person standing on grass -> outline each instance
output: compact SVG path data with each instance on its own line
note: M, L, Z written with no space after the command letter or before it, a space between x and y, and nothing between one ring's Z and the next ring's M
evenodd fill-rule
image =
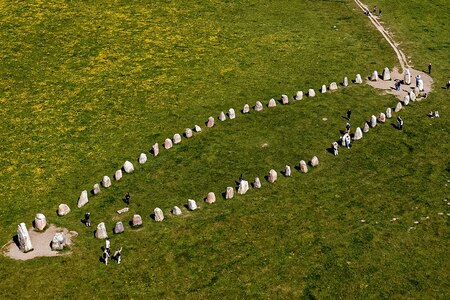
M350 124L348 123L346 124L345 133L348 134L350 133Z
M105 264L106 265L108 264L108 260L110 256L107 250L105 248L105 252L104 250L103 256Z
M399 130L402 130L403 126L403 120L399 115L397 118L397 126Z
M351 109L348 109L347 112L347 119L350 120L352 112Z
M450 81L448 81L446 85L446 89L449 90L450 88Z
M131 196L130 196L129 192L126 192L125 196L124 201L127 205L129 205Z
M332 145L334 156L337 156L338 154L338 148L339 146L337 142L336 141L332 143Z
M88 212L85 213L85 218L84 222L87 227L90 227L91 225L90 217L90 213Z
M381 17L382 16L382 12L380 8L379 13L379 17Z
M430 62L428 66L428 72L430 76L431 74L432 65Z
M105 243L105 251L108 252L109 255L111 251L110 248L110 239L108 238L106 238Z

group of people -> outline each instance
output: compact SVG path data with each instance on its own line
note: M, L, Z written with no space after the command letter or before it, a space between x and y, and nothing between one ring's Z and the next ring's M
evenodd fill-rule
M107 265L108 265L109 258L111 257L111 246L110 239L108 238L106 238L105 243L105 247L103 253L103 260L106 266ZM122 246L119 250L115 251L114 256L113 254L112 259L117 261L118 264L122 263L121 262L121 253L123 248Z

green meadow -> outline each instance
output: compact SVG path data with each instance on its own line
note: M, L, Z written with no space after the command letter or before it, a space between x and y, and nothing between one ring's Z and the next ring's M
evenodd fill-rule
M341 83L345 75L351 81L358 72L365 77L386 67L400 67L394 52L352 0L194 1L67 1L0 1L0 187L0 245L10 242L21 222L30 227L36 213L43 212L50 223L79 232L67 255L20 261L0 255L0 298L226 299L339 299L449 299L450 293L449 216L450 154L450 92L444 88L450 77L450 7L447 0L423 1L366 1L383 9L382 21L416 69L423 70L432 62L433 91L426 100L415 102L369 132L349 150L342 147L336 158L327 150L346 127L345 111L352 108L352 130L399 101L366 85L339 86L338 91L319 94L322 84ZM79 209L75 206L82 190L89 190L107 174L111 178L127 159L133 163L136 170L94 196L89 194L89 204ZM99 222L105 222L113 250L123 246L121 265L100 263L104 241L95 239L93 232ZM263 186L226 201L222 196L228 186L234 187L241 174L251 183L257 175ZM169 150L162 149L163 140L198 124L203 130ZM316 154L321 164L304 175L296 169L300 160L308 161ZM314 87L317 97L294 101L293 96L299 90L305 91ZM282 94L288 95L291 103L267 109L268 99L279 99ZM252 107L259 100L265 105L262 112L240 113L245 103ZM231 107L237 111L236 119L221 122L216 118ZM131 194L130 212L118 215L115 211L126 206L122 199L126 191ZM136 230L128 225L134 213L142 215L144 225ZM55 213L60 203L68 203L72 212L61 218ZM156 222L150 217L157 206L165 212L164 222ZM271 185L264 178L272 168L278 172L278 181ZM112 229L118 220L125 224L125 233L114 236ZM185 207L188 199L195 199L201 208L189 212ZM81 222L85 212L91 212L92 227L85 227ZM405 123L403 131L395 129L395 117L401 114ZM216 194L217 202L209 205L203 201L209 191ZM149 152L153 143L159 143L160 155L154 158ZM172 216L170 212L175 204L183 209L182 216ZM140 153L146 153L149 159L143 166L137 162ZM212 129L204 125L210 115L217 120ZM281 175L286 164L292 167L292 177ZM441 118L429 119L427 113L438 109Z

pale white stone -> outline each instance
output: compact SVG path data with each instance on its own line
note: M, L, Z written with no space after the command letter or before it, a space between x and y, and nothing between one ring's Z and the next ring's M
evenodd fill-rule
M224 112L220 112L218 119L221 121L225 121L226 119L226 117Z
M329 90L331 91L339 89L338 88L337 84L336 82L332 82L329 86Z
M56 251L63 250L65 245L66 245L66 241L65 236L63 232L56 232L54 236L51 243L51 247L53 251Z
M44 230L45 226L47 225L47 221L45 215L41 213L37 213L35 216L34 225L35 228L41 231Z
M289 103L289 99L288 96L283 94L282 96L281 94L281 101L283 105L285 105Z
M377 119L377 121L381 123L385 123L386 121L386 115L384 113L380 113Z
M98 195L96 194L100 193L100 186L97 182L96 184L94 184L92 192L94 195Z
M66 204L60 204L58 207L58 215L61 216L67 215L70 211L70 209L68 205Z
M141 226L143 224L142 219L142 217L138 214L134 214L133 218L132 219L132 226Z
M319 165L319 160L317 156L315 156L311 159L310 163L312 167L315 167Z
M121 214L129 211L129 207L125 207L125 208L120 209L116 211L118 214Z
M213 117L209 117L207 122L206 126L210 128L214 126L214 122L215 122Z
M239 183L238 194L244 194L248 191L249 187L248 181L244 180L241 180L240 185Z
M259 101L257 101L255 105L255 111L259 111L263 110L263 106L261 102Z
M360 74L357 74L355 78L355 83L358 84L362 84L362 79Z
M424 83L422 79L419 79L418 82L418 87L419 91L423 91L424 89Z
M363 135L362 131L360 127L357 127L354 134L354 140L358 140L362 138L363 136Z
M388 67L385 67L382 74L383 80L387 81L392 79L391 78L390 71Z
M86 204L88 203L88 195L87 190L83 190L81 193L81 194L78 200L78 205L77 203L78 208L80 208Z
M376 70L372 73L371 80L372 81L378 81L379 77L378 73Z
M177 133L175 135L174 133L173 140L173 144L177 144L181 143L181 135Z
M308 92L308 97L315 97L315 93L314 89L309 89Z
M163 211L159 208L158 207L154 209L154 217L155 221L160 222L164 220L164 216Z
M172 148L173 147L173 143L171 139L170 138L166 138L164 142L164 148L167 150Z
M416 100L416 96L412 90L411 92L410 90L409 95L411 101L415 101Z
M347 87L348 85L348 78L346 77L344 77L343 84L344 87Z
M190 128L186 128L185 131L185 137L187 138L191 138L193 134L193 132Z
M273 98L269 100L268 106L269 108L276 107L276 102Z
M181 209L177 206L174 206L172 210L172 214L177 216L182 214L182 213Z
M242 112L245 113L243 114L249 113L250 109L249 105L247 104L245 104Z
M404 78L404 82L405 84L410 85L411 83L411 77L410 70L408 69L405 70Z
M121 179L122 177L122 171L120 168L118 171L117 169L114 175L114 179L117 181Z
M302 100L303 98L303 92L301 91L297 91L297 92L294 98L296 100Z
M403 106L402 106L401 102L398 102L394 110L396 112L397 112L401 111Z
M371 117L370 123L370 127L372 128L376 127L377 123L377 119L373 114Z
M226 190L225 199L232 199L234 196L234 188L232 187L227 187Z
M392 110L390 107L386 109L386 118L392 118Z
M321 89L321 93L326 93L327 90L326 85L322 85Z
M215 202L216 202L216 197L214 192L209 192L207 195L206 200L205 198L205 202L206 202L210 204L211 204Z
M418 95L419 96L420 91L418 87L414 87L413 91L417 98Z
M95 233L95 237L98 239L104 239L108 237L105 224L106 223L102 222L98 224Z
M308 167L305 161L303 160L301 160L299 164L300 170L303 173L307 173L308 171Z
M256 177L254 183L253 182L253 187L258 189L261 188L261 182L259 178L260 177Z
M18 226L17 235L18 239L19 247L22 252L26 253L32 250L33 250L33 248L29 234L27 229L25 223L20 223Z
M291 169L289 165L286 165L285 168L285 175L286 177L290 177L291 175Z
M130 173L134 171L134 167L132 163L129 161L125 161L124 166L123 164L123 169L126 173Z
M102 181L101 183L103 187L107 188L111 186L111 179L109 177L105 175L104 177L103 175Z
M236 115L235 110L232 108L230 108L228 112L228 115L229 119L235 119Z
M198 209L197 204L195 200L189 199L188 202L188 208L192 211L197 209L197 207Z
M366 121L363 128L363 132L365 133L369 132L369 128L370 128L368 123Z
M117 234L123 233L124 231L124 226L122 222L121 221L117 221L119 222L116 222L114 229L114 233Z
M145 153L141 153L139 157L138 162L141 164L145 164L145 163L147 160L147 155Z
M350 137L348 133L345 133L343 137L341 139L341 144L342 146L346 146L346 140L349 139L350 139Z
M194 127L194 131L197 132L197 133L202 131L201 127L199 125L195 125Z
M405 105L405 106L409 105L410 98L409 95L405 95L405 97L403 99L403 105Z
M271 183L275 183L273 182L277 181L277 172L273 169L272 168L269 172L268 177L268 181Z

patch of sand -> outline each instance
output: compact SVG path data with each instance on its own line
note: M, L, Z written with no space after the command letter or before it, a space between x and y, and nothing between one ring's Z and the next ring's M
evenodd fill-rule
M60 232L64 232L66 240L66 244L69 245L72 243L72 238L77 236L79 234L74 231L70 231L65 228L57 228L55 225L51 224L44 232L40 232L36 231L32 228L28 230L34 250L24 253L20 250L17 244L12 240L2 247L4 255L13 259L20 260L26 260L31 259L36 257L49 256L54 256L67 255L71 252L63 252L63 254L58 251L53 251L51 248L51 243L55 233Z

